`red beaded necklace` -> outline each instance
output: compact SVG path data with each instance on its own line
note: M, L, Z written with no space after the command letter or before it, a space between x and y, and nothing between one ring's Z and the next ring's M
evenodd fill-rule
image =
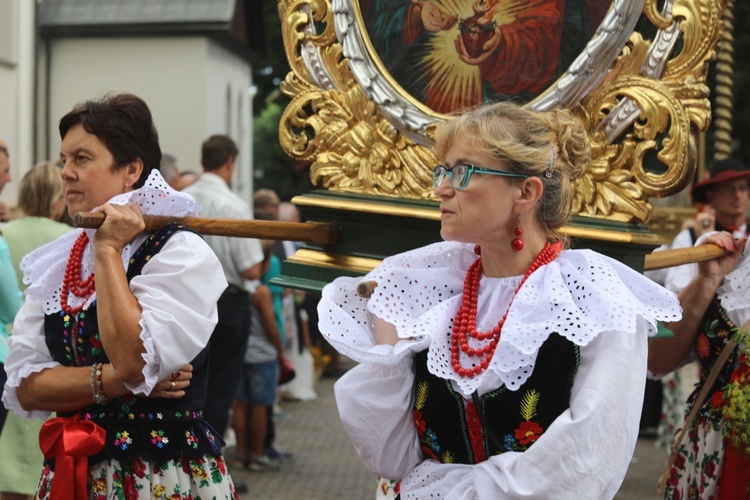
M81 311L86 300L79 307L70 307L68 304L68 296L70 292L80 298L87 299L95 292L95 277L94 272L83 282L81 273L82 257L89 240L87 235L84 231L74 243L67 263L65 275L63 281L60 299L62 310L71 315L76 314Z
M491 331L483 332L477 331L476 327L478 294L479 284L483 269L481 257L476 260L469 268L465 279L461 305L454 319L451 341L451 363L454 370L461 377L472 377L479 374L487 368L498 344L502 329L513 301L520 289L531 274L539 268L554 260L559 254L563 245L559 242L553 244L548 242L530 266L516 289L505 313L498 323ZM475 366L465 368L460 365L460 350L469 356L478 358ZM489 340L491 341L480 348L470 348L468 341L469 336L479 341Z

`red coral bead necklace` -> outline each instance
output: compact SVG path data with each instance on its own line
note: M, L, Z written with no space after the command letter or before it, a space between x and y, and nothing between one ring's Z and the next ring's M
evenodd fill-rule
M82 259L84 251L89 241L87 234L83 231L73 245L66 267L60 298L61 305L61 309L67 313L73 315L81 311L88 298L95 292L95 276L92 272L86 280L82 280ZM70 292L77 297L84 299L81 305L77 307L72 307L68 305L68 298Z
M469 267L465 279L461 305L454 319L451 340L451 363L454 370L460 377L472 377L479 374L488 367L499 341L503 326L511 306L517 294L530 275L538 269L554 260L560 253L562 246L561 242L553 243L547 242L539 254L529 267L515 290L505 313L493 329L485 332L479 332L476 328L478 292L479 284L483 270L481 256ZM478 358L473 366L464 368L460 362L460 351L469 356ZM468 336L480 341L489 340L483 347L473 348L469 346Z

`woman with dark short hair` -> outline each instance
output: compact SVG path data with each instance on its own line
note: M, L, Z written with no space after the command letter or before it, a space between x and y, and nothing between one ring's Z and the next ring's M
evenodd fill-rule
M191 196L172 190L158 173L161 151L149 107L139 98L129 94L116 94L78 105L60 120L62 182L69 213L99 211L107 216L99 229L78 229L29 254L20 266L30 284L25 303L16 319L7 367L8 377L3 403L16 412L30 418L44 418L51 412L58 413L41 427L40 444L46 459L37 491L37 498L159 498L172 495L197 498L237 498L221 452L222 440L201 417L207 382L208 341L217 321L216 302L227 285L217 258L199 235L174 223L152 233L145 232L143 215L195 216L199 207Z

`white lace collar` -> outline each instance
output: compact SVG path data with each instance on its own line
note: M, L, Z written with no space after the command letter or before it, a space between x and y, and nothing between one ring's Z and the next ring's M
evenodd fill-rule
M717 292L721 304L725 311L739 317L745 317L750 316L750 274L750 245L746 245L740 260L732 271L726 275L722 283Z
M94 269L93 240L95 229L78 229L62 236L56 240L33 251L23 258L20 267L24 274L24 283L29 284L26 294L43 302L45 314L52 314L60 311L60 293L66 265L73 244L82 232L86 231L89 237L89 244L84 253L82 261L82 276L88 276ZM150 174L144 186L136 190L115 196L108 203L122 205L133 203L137 204L145 215L168 215L177 217L196 216L201 206L190 195L173 190L155 168ZM126 269L131 255L132 242L123 249L122 256L123 264ZM69 304L74 307L81 304L81 300L71 294ZM95 298L95 294L86 302L91 303Z
M321 312L321 331L327 330L329 339L350 353L363 352L373 336L365 330L374 326L370 313L395 325L401 338L410 340L399 342L393 351L397 354L405 350L421 350L429 345L428 370L439 377L455 381L463 393L468 394L477 389L487 375L498 376L509 389L515 390L527 380L533 370L539 348L553 331L583 347L604 332L625 334L633 333L646 322L650 334L655 333L657 320L675 321L681 317L681 309L675 295L619 262L589 250L566 250L554 261L533 274L518 293L509 312L498 347L487 371L471 379L457 377L450 364L450 337L452 320L460 304L466 270L476 258L472 245L442 242L384 259L382 265L362 279L376 281L378 285L369 301L358 298L351 287L354 283L339 278L323 295L325 303ZM497 323L504 313L520 278L483 278L479 292L479 329L485 330ZM386 363L394 363L376 347L368 353L370 358Z

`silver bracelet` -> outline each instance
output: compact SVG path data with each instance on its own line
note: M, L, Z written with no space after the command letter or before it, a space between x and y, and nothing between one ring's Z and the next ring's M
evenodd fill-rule
M90 375L90 384L94 400L97 404L106 405L110 401L107 397L103 389L102 382L102 363L99 363L92 365Z

